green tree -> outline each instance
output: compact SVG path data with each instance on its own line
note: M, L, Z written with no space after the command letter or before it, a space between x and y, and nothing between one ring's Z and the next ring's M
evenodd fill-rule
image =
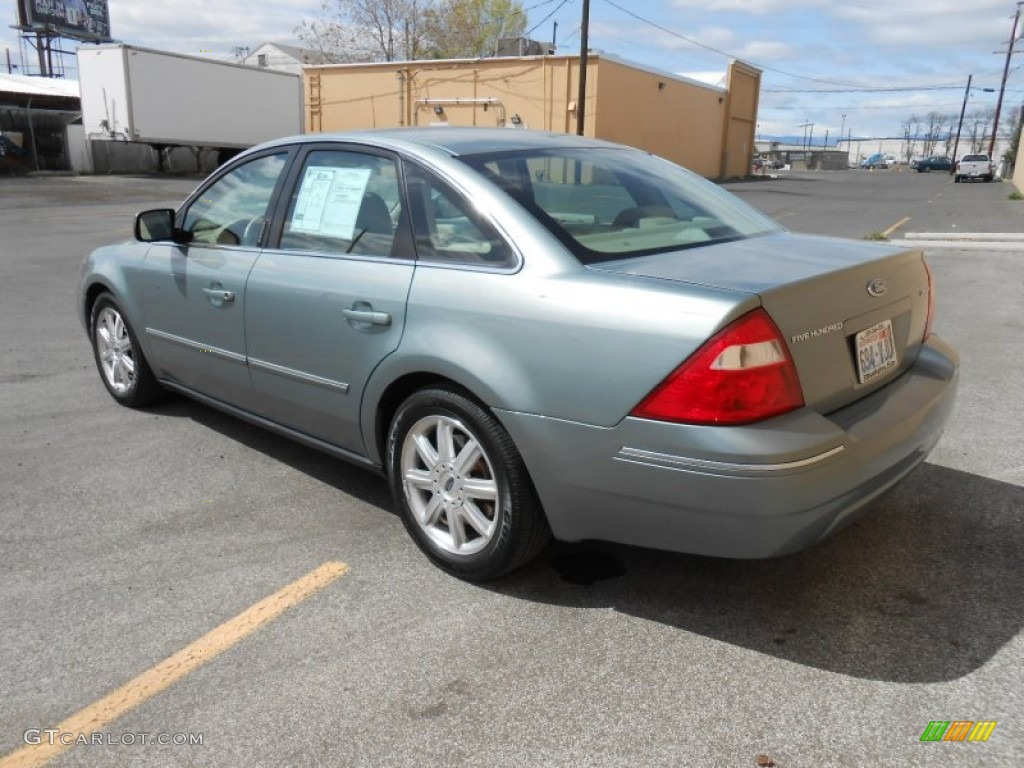
M439 0L426 10L424 16L424 36L427 41L428 55L433 58L463 58L495 55L501 39L521 37L525 31L527 20L522 4L516 0Z

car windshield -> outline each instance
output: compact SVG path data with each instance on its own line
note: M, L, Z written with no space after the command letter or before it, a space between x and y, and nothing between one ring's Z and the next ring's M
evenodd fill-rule
M570 249L579 260L585 264L703 246L781 231L779 225L712 183L661 158L635 150L608 148L582 149L534 149L459 158L505 190Z
M972 155L968 155L964 156L963 161L966 162L983 162L988 160L987 155L977 154Z

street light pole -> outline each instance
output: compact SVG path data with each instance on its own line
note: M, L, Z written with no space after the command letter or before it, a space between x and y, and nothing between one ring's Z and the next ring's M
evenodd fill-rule
M989 161L993 161L993 154L1004 94L1009 71L1010 63L1017 34L1017 30L1021 12L1021 2L1018 2L1007 52L999 95L997 102L988 151Z
M951 176L955 174L958 146L961 135L963 121L972 81L973 74L969 75L965 92L952 154L952 163L950 171Z

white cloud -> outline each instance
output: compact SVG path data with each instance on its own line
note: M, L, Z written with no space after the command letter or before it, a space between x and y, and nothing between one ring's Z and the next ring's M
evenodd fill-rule
M230 51L234 45L247 45L252 47L268 40L294 40L294 30L305 17L317 15L320 9L320 0L294 0L287 4L220 0L215 4L198 0L178 0L172 3L135 2L111 3L111 24L113 36L126 43L196 54L213 50Z
M739 58L746 60L767 62L792 58L797 55L797 50L787 43L776 41L751 41L733 53Z
M738 12L754 14L765 14L778 13L793 10L821 7L827 5L826 0L673 0L672 5L677 8L707 11Z

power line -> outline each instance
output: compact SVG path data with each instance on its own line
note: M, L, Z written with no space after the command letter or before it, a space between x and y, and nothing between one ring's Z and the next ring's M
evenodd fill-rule
M788 88L762 89L763 92L776 93L869 93L946 90L959 90L963 84L951 85L913 86L899 86L865 87L826 89L792 89Z
M840 87L836 90L818 89L810 89L805 91L780 89L763 89L768 92L865 92L930 90L959 89L961 84L942 84L933 86L895 87L874 88L857 84L828 80L802 75L751 61L750 63L762 70L802 80ZM731 59L745 59L729 52L701 42L644 17L620 5L613 0L604 0L604 2L640 22L693 45Z
M524 37L529 37L530 34L547 21L566 5L569 0L562 0L557 6L540 21L524 33ZM548 0L549 2L554 0ZM539 7L538 5L533 7Z
M742 59L740 57L728 52L703 43L641 16L611 0L604 0L604 2L631 17L658 30L696 46L731 59ZM753 62L749 62L760 69L795 78L830 85L855 88L861 87L856 84L846 83L821 79L797 74Z

